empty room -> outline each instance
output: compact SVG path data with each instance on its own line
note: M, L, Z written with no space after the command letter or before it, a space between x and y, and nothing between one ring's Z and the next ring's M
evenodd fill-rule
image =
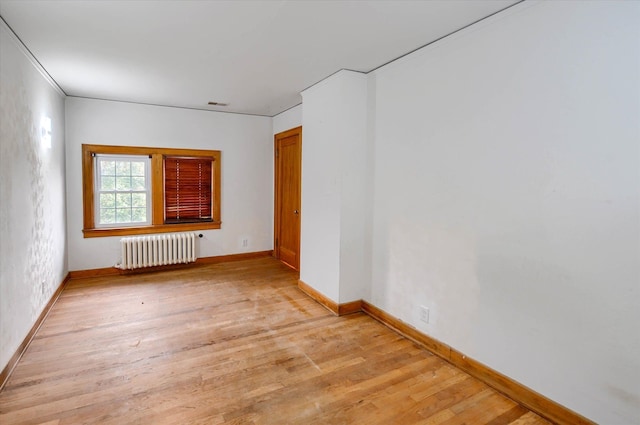
M242 1L184 0L0 0L0 424L514 424L640 424L640 1L434 0L252 0Z

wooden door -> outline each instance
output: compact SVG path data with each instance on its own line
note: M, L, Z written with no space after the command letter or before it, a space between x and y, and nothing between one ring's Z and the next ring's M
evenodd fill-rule
M275 207L274 214L275 218L274 229L274 256L298 271L300 260L300 229L301 169L301 148L302 126L275 135Z

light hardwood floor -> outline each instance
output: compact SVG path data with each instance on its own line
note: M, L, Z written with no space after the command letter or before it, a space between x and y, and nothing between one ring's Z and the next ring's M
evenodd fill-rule
M70 281L0 394L0 424L371 424L547 424L544 420L360 312L338 318L297 289L297 274L270 257L139 275L80 279Z

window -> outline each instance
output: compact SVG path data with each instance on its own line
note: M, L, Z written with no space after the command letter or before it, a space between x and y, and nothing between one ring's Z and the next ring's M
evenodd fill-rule
M149 179L149 156L95 155L95 185L94 192L97 198L95 216L96 220L95 227L127 226L145 224L150 224L150 201L151 197Z
M220 228L220 151L91 145L83 145L83 181L84 237L93 237Z

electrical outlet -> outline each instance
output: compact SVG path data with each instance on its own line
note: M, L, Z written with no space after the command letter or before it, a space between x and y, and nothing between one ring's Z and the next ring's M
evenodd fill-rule
M421 321L425 323L429 323L429 310L428 308L424 306L420 306L419 311L419 317Z
M244 248L248 247L249 240L247 239L249 238L246 238L242 239L242 247Z

